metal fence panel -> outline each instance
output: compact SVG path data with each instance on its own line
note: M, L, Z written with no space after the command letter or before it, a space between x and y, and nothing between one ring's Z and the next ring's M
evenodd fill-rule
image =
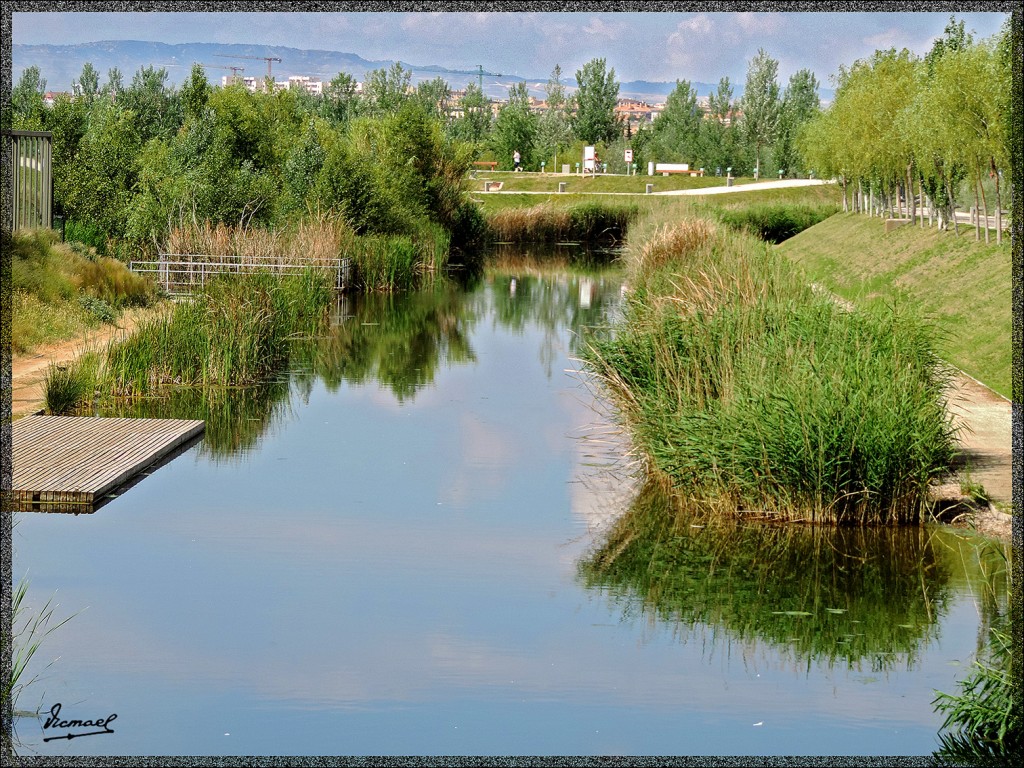
M52 227L53 215L52 133L39 131L3 131L8 171L7 188L10 204L5 207L5 226L11 230Z

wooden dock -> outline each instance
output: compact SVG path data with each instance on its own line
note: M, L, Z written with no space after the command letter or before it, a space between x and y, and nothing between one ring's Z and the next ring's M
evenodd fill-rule
M194 439L204 430L205 422L196 420L44 416L38 415L15 420L12 425L12 501L15 510L64 511L92 511L105 495L129 482L139 473Z

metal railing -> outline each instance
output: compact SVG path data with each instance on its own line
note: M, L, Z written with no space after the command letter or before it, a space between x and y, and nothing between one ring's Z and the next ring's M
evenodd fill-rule
M5 206L5 227L13 231L36 228L52 228L53 217L52 132L39 131L15 131L3 131L4 149L6 156L6 180L5 196L9 194L9 205Z
M200 254L169 254L161 253L157 261L131 261L128 266L132 272L143 274L153 274L161 288L170 296L187 296L203 288L211 277L227 274L248 274L267 271L283 274L300 272L309 268L320 269L334 273L336 290L344 290L351 261L347 258L318 259L305 262L285 261L279 257L269 256L223 256Z

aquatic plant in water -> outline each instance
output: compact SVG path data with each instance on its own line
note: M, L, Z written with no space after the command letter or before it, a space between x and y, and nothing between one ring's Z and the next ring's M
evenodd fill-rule
M321 272L311 269L297 275L280 276L264 272L240 275L223 276L210 282L204 291L191 300L174 305L173 310L140 325L131 337L113 342L108 346L104 376L105 389L115 395L142 395L159 386L238 386L258 383L280 368L288 358L290 340L296 336L314 334L326 321L326 310L334 294L329 282Z
M723 232L710 223L685 222L658 232L628 252L633 290L623 321L612 338L592 342L584 357L612 397L654 466L693 501L713 505L730 514L839 523L903 523L921 520L930 481L948 470L953 458L954 431L942 397L949 372L934 352L933 332L906 306L876 306L854 313L815 293L764 245L750 236Z

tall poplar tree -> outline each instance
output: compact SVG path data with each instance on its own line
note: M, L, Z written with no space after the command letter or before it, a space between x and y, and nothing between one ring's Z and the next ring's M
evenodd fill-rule
M770 57L762 48L749 64L742 104L742 122L743 130L748 142L754 149L756 175L760 175L762 154L775 140L778 132L781 110L779 87L777 80L778 61Z
M601 141L614 141L623 133L614 113L620 87L615 78L615 69L606 69L606 59L596 58L585 64L582 69L575 73L578 88L573 100L575 111L570 123L576 138L587 144L594 144Z
M538 122L536 145L542 159L551 158L551 168L556 169L558 154L570 144L571 134L568 118L565 110L567 101L564 87L561 81L561 67L557 64L552 72L545 89L546 97L546 107Z

